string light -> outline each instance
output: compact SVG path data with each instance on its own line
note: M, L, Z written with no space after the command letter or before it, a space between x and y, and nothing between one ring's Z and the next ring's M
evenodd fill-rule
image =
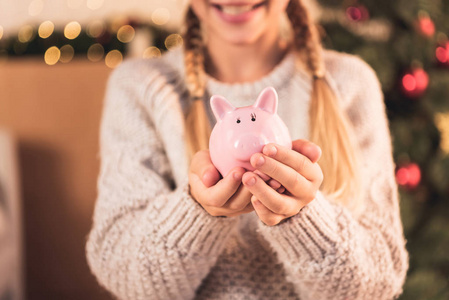
M72 40L79 36L79 35L81 31L81 26L78 22L75 21L68 23L65 27L64 31L64 35L67 39L71 39Z
M61 46L60 53L61 51L59 61L63 62L61 63L66 63L70 62L73 58L75 53L74 49L71 45L67 44L62 47Z
M87 7L92 10L96 10L102 7L102 6L104 2L104 0L87 0Z
M38 33L41 38L44 39L48 38L54 31L54 24L50 21L45 21L39 26Z
M177 47L182 45L183 44L183 40L181 36L178 34L171 34L166 38L165 43L165 45L168 50L172 50Z
M51 47L45 52L44 59L47 65L54 65L59 61L61 54L60 50L55 46Z
M22 43L26 43L30 41L34 36L34 28L30 25L24 25L19 31L18 36L18 40Z
M117 50L112 50L106 55L105 62L106 65L111 68L116 68L122 62L123 58L123 56L121 52Z
M87 53L87 56L90 61L95 62L99 61L103 58L104 54L104 49L102 45L98 43L97 43L90 46Z
M146 48L143 54L143 58L147 59L156 58L161 56L161 51L157 47L153 46Z
M158 8L153 12L151 17L154 24L159 25L163 25L167 23L169 21L170 17L170 13L168 9L164 8Z
M35 0L30 3L28 8L28 12L30 16L36 16L40 14L42 12L44 4L42 0Z
M120 42L124 43L128 43L133 40L133 39L135 35L135 31L133 27L129 25L125 25L121 27L120 27L117 33L117 38Z
M95 38L99 37L105 30L105 26L103 22L99 20L96 20L92 22L87 26L87 33L89 37Z

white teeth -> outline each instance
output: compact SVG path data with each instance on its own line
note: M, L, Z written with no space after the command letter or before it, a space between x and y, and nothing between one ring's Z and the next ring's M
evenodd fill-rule
M251 11L253 8L253 6L252 5L240 6L233 6L230 5L226 6L221 6L221 10L226 14L233 15L237 15Z

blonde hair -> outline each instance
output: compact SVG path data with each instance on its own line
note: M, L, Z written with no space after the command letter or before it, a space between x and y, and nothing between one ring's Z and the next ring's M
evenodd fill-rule
M311 20L308 11L301 0L290 0L287 9L287 14L293 34L292 42L299 59L302 54L305 58L306 66L313 77L311 99L309 113L309 139L322 148L322 157L318 162L324 174L324 179L320 189L324 194L333 200L344 205L354 211L358 211L361 206L361 185L359 173L359 152L355 142L351 139L352 135L348 120L337 102L337 98L324 78L325 70L322 52L322 47L317 29ZM186 15L185 52L186 78L188 92L192 102L186 115L186 139L189 160L198 150L207 149L211 130L202 99L205 93L204 78L204 57L200 23L190 6Z

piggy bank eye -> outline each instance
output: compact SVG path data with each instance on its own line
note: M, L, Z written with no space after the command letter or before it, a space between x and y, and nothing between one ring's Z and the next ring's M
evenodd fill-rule
M240 119L236 119L238 120L235 122L240 123L241 122Z
M252 122L256 121L256 114L254 113L252 114L251 115L251 121L254 121Z

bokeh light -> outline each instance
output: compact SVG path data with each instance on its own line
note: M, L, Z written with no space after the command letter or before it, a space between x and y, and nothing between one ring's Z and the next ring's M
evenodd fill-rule
M96 10L102 7L102 6L104 2L104 0L87 0L87 7L92 10Z
M105 63L108 67L112 68L116 68L123 60L123 56L121 52L117 50L112 50L106 55L105 59Z
M399 168L396 173L396 179L398 184L409 188L414 188L420 183L421 179L421 171L419 167L416 163L410 163L406 165Z
M47 65L54 65L59 61L61 54L60 50L55 46L51 47L45 52L44 59Z
M178 34L171 34L166 38L165 43L165 45L168 50L171 50L180 46L183 44L183 38Z
M41 0L34 0L29 4L28 11L29 15L31 16L35 16L39 15L42 11L43 10L44 2Z
M67 24L64 29L64 36L68 39L74 39L78 37L81 31L81 26L78 22L74 21Z
M102 45L98 43L91 45L88 50L87 55L88 59L93 62L97 62L101 60L103 58L104 54L104 49Z
M128 18L124 16L115 16L109 24L109 31L114 32L112 33L117 33L120 28L125 25L128 24Z
M443 46L437 47L436 52L436 59L442 63L449 63L449 43L448 41L444 47Z
M30 25L25 25L19 30L18 35L18 40L22 43L26 43L33 39L34 35L34 28Z
M348 19L355 22L364 21L368 19L369 19L369 13L366 7L362 5L358 5L356 6L352 6L347 8L346 11L346 15Z
M129 25L125 25L121 27L120 27L117 33L117 38L120 42L124 43L128 43L132 41L135 35L135 31L133 27Z
M88 24L87 29L87 33L89 37L95 38L99 37L105 30L105 23L99 20L96 20Z
M428 86L429 82L429 77L426 71L421 68L416 68L411 71L403 76L402 81L402 86L407 96L412 97L417 97L423 94L426 90Z
M404 89L408 91L413 91L416 89L416 85L417 86L415 77L410 74L406 74L403 78L402 81Z
M63 63L67 63L71 61L73 59L74 55L75 52L73 47L70 45L68 44L61 47L60 52L60 57L59 61Z
M157 47L153 46L146 48L143 54L143 58L148 59L154 58L161 57L161 51Z
M39 25L38 33L41 38L44 39L48 38L54 31L54 24L50 21L46 21L42 23L41 23L40 27Z
M164 8L158 8L153 12L151 17L154 24L159 25L163 25L167 23L169 21L170 17L170 13L168 9Z
M449 113L437 113L435 116L436 125L441 133L441 139L440 146L443 151L447 154L449 154Z

